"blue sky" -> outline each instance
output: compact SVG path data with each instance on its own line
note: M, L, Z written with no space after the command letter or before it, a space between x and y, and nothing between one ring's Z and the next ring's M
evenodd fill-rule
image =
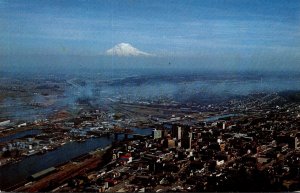
M284 58L286 62L295 64L300 58L300 1L296 0L198 0L194 1L188 0L183 1L127 0L39 0L0 0L0 54L5 55L68 55L101 56L106 50L121 42L126 42L143 51L154 54L158 57L172 57L218 58L218 60L245 60L250 57L256 63L259 59L262 63L274 57Z

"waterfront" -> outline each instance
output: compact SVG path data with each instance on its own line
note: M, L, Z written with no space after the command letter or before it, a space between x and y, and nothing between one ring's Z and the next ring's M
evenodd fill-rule
M236 114L228 114L224 115L219 115L210 117L205 119L204 121L211 122L218 121L216 120L223 119L232 117L239 116Z
M37 135L41 133L42 131L38 129L33 129L31 130L27 130L19 132L15 134L9 135L5 137L1 137L0 139L0 143L6 142L16 139L24 137L30 135Z
M0 189L3 190L22 182L27 179L30 175L53 166L56 166L63 163L67 162L76 157L89 152L95 149L99 148L103 148L109 145L114 141L114 136L109 137L91 138L86 140L85 142L72 142L68 143L61 147L60 147L53 151L47 152L46 154L30 156L17 163L1 167L0 174ZM152 129L135 129L134 127L133 131L137 134L148 135L151 133ZM119 135L118 140L124 139L124 135Z

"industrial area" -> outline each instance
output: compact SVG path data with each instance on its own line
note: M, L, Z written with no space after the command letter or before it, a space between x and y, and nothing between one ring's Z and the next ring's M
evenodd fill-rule
M81 111L75 116L65 111L61 111L47 119L30 122L15 122L8 120L1 121L1 186L1 190L19 192L37 192L41 191L62 192L161 192L173 191L177 192L214 191L293 191L299 189L300 144L299 140L300 108L299 102L292 101L278 93L265 94L258 93L239 99L235 99L217 104L200 105L192 103L183 105L174 101L164 101L160 103L151 101L123 102L116 102L109 107L116 113L99 109L92 109L84 104L80 104L87 109ZM13 171L18 164L26 163L31 165L35 163L29 158L43 159L47 157L37 157L51 155L47 159L64 157L65 153L67 158L46 163L27 173L21 174L17 177L11 174L14 180L5 179L4 173ZM85 150L76 152L80 148Z

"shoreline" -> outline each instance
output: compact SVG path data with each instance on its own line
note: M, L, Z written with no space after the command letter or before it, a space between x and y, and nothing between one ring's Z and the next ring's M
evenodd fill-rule
M108 147L102 148L98 148L86 154L83 154L64 163L59 165L55 166L56 172L50 174L43 177L42 178L35 181L26 180L26 182L16 188L14 187L7 188L6 191L26 192L37 191L42 191L45 189L50 188L48 187L52 185L49 183L53 183L59 185L71 178L81 174L82 173L96 168L100 166L98 165L103 163L103 156L111 147L111 145L106 146ZM81 158L85 158L85 159L79 162L73 160L76 159L80 160ZM88 155L92 155L89 159L84 157Z

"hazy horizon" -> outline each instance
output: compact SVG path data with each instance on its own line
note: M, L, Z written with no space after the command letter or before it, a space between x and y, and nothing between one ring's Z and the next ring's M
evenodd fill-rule
M268 71L299 71L300 51L300 2L291 0L287 1L277 0L261 1L255 0L235 1L231 0L223 1L219 0L201 1L166 1L162 3L158 1L86 1L80 0L72 1L0 0L0 23L2 27L0 31L0 68L37 68L50 69L54 66L62 67L87 68L101 67L108 68L160 68L201 69L227 71L245 71L249 70Z

